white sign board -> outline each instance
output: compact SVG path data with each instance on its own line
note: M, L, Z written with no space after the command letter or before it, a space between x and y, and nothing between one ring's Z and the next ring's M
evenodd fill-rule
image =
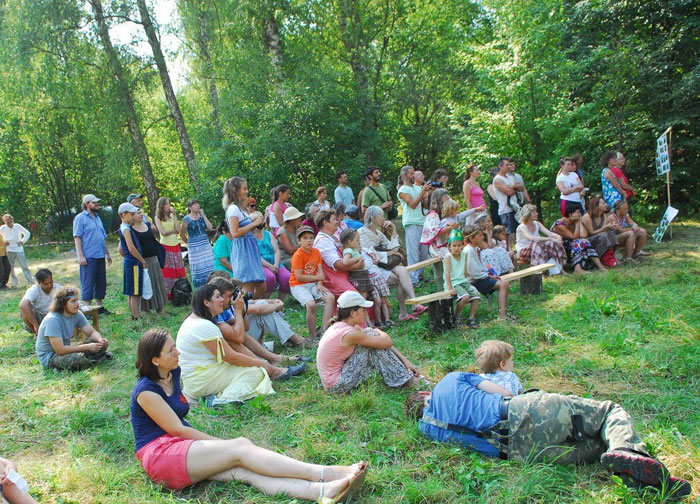
M668 227L673 220L678 214L678 210L670 206L668 206L661 221L659 225L653 234L653 240L660 243Z
M657 139L657 144L655 164L657 173L658 177L659 176L663 175L670 171L670 165L668 147L668 137L666 133Z

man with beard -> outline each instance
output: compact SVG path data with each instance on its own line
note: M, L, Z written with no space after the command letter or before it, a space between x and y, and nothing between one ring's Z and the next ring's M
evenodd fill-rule
M381 177L381 172L379 168L375 166L370 166L365 172L365 176L369 179L370 183L363 193L361 202L363 215L367 208L374 205L379 206L384 212L385 218L389 219L389 212L393 209L394 205L389 192L386 186L380 183Z

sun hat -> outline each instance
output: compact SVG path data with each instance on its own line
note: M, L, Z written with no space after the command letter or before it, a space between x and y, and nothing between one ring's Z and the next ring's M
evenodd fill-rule
M363 307L368 308L373 306L373 302L365 299L360 293L353 291L346 291L338 297L337 304L338 308L342 308Z

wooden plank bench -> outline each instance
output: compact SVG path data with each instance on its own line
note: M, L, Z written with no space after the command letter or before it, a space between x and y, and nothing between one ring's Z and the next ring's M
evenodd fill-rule
M542 273L550 268L556 265L552 263L546 263L544 264L515 271L511 273L501 276L501 279L511 281L518 279L520 280L520 290L521 294L540 294L542 291Z
M92 319L92 327L97 331L99 331L99 309L103 307L99 305L81 305L80 310L86 317ZM78 338L82 333L80 329L76 327L73 334L73 338Z
M414 305L419 304L427 305L428 311L429 319L433 328L436 333L455 327L454 311L452 298L453 296L447 290L438 292L413 298L407 299L406 304Z
M452 299L453 297L449 291L441 291L405 300L406 304L413 305L420 304L428 306L429 319L435 332L441 332L446 329L452 329L455 325L454 311ZM501 279L509 281L520 279L521 285L521 293L538 293L542 291L542 273L555 265L551 263L544 264L520 270L501 276ZM523 286L523 280L529 278L537 278L535 284L539 285L538 290L534 292L531 286ZM486 295L490 307L491 301L491 297ZM524 288L528 292L523 292Z
M427 267L433 264L440 262L442 260L438 257L432 257L428 259L406 266L407 271L412 271Z

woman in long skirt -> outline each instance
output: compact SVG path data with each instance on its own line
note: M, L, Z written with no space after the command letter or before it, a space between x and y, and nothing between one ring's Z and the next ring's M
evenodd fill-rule
M192 279L193 287L196 288L206 284L208 275L213 271L213 249L206 231L213 231L213 227L201 208L199 202L195 199L190 199L187 204L189 214L184 217L181 226L180 235L183 241L187 241L188 251L188 258Z
M152 289L152 296L148 301L141 296L141 310L146 312L153 310L160 313L167 300L159 259L158 243L152 231L152 227L150 222L145 222L143 213L140 211L134 214L133 222L131 226L133 232L141 245L142 255L146 262L150 281Z
M251 231L265 222L261 214L255 220L251 219L248 213L244 210L248 195L247 181L240 177L232 177L224 183L222 203L225 210L225 215L232 238L231 260L232 276L243 284L243 289L248 292L252 292L255 299L262 297L265 293L266 287L266 278L263 268L257 240Z
M180 244L178 238L180 231L180 227L177 215L175 211L172 207L168 198L162 197L157 200L155 223L160 236L160 242L165 250L165 261L162 269L162 273L166 295L170 299L172 287L177 279L186 277L186 273Z

